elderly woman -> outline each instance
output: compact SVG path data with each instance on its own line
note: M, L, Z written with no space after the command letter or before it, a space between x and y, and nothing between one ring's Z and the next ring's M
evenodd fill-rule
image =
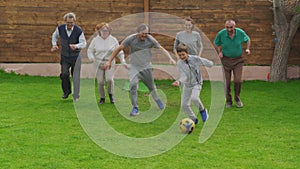
M113 69L105 70L104 71L103 66L107 61L109 57L114 50L116 48L120 45L117 39L111 35L111 28L109 24L107 23L100 23L102 24L97 24L95 29L96 29L98 36L94 37L89 46L87 51L88 57L91 61L93 61L96 67L96 74L100 99L99 104L101 104L105 103L105 92L104 88L105 84L105 80L106 80L108 92L110 100L110 103L114 104L115 100L114 99L114 76L115 68L114 70L115 61L113 61L112 68ZM122 64L126 64L124 57L124 53L125 52L121 51L118 56Z

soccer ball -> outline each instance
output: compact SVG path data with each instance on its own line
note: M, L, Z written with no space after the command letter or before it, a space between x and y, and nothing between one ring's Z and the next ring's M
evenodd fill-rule
M185 118L181 120L180 124L180 128L182 132L182 133L186 134L190 134L195 128L195 124L194 121L189 118Z

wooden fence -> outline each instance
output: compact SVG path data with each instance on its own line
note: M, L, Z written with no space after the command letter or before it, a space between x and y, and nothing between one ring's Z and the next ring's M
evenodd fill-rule
M54 63L59 62L59 52L51 53L51 36L57 25L63 23L63 15L68 12L74 12L77 16L77 24L83 28L86 38L90 40L93 35L95 25L100 22L107 22L112 23L114 30L113 34L121 41L125 36L122 31L117 31L121 28L127 33L134 32L134 28L140 23L145 22L149 24L159 42L169 51L172 52L174 39L174 35L178 29L178 25L183 25L180 20L187 16L192 16L196 23L196 27L200 29L203 36L205 49L204 57L211 55L214 51L211 44L217 32L224 27L224 21L227 19L233 19L237 21L237 26L245 30L251 38L252 42L251 48L252 54L249 56L245 56L247 64L266 65L271 64L274 47L274 37L272 28L273 20L273 14L269 7L273 6L269 0L204 0L159 0L76 0L78 1L64 0L2 0L0 3L0 28L1 32L0 41L0 62L11 63L19 63L23 62L34 63ZM300 31L298 31L294 40L289 60L289 64L300 64ZM160 63L165 63L168 59L163 59L159 60L159 56L154 59Z

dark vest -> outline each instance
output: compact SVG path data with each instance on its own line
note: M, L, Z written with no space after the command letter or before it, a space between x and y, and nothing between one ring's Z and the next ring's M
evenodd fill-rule
M79 38L82 33L82 29L79 26L75 25L74 24L73 30L70 36L71 37L68 37L66 29L66 24L61 24L63 25L58 26L59 33L61 46L61 56L64 57L76 57L79 55L80 51L80 49L72 50L69 46L69 44L78 44L79 42Z

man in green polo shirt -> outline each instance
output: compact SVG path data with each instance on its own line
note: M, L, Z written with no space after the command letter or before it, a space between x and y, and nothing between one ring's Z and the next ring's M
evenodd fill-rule
M242 83L242 72L244 61L242 57L243 49L242 43L247 43L247 47L245 51L249 56L250 52L250 39L248 35L241 29L235 27L235 21L231 20L227 20L225 23L225 28L218 32L214 41L218 53L222 63L225 77L225 83L226 107L228 108L232 107L231 86L230 87L231 81L231 75L233 71L234 79L234 94L235 92L234 98L237 107L243 107L243 104L240 98L240 95Z

